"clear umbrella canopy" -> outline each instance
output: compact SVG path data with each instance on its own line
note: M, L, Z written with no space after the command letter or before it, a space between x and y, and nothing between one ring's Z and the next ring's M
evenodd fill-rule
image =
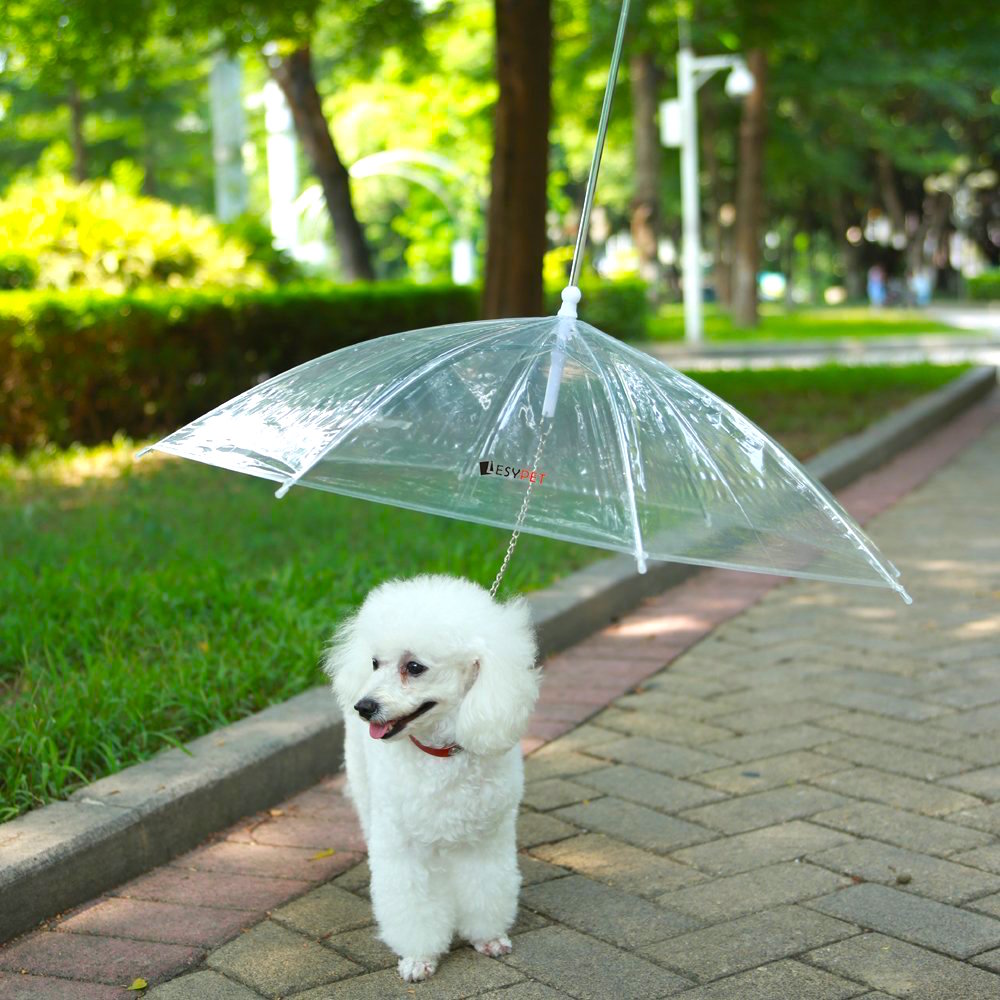
M752 422L688 378L576 318L577 286L628 15L628 0L623 0L570 275L559 316L478 322L410 331L353 346L307 363L246 392L152 446L158 450L279 482L279 497L296 484L508 529L514 532L492 590L496 592L520 530L634 555L640 572L651 558L890 587L909 600L896 572L827 491Z
M296 484L494 526L524 531L634 555L641 571L650 558L890 587L905 596L895 571L826 489L751 421L686 376L580 320L563 316L460 324L410 331L353 346L314 360L261 384L158 442L155 449L280 482L279 496Z

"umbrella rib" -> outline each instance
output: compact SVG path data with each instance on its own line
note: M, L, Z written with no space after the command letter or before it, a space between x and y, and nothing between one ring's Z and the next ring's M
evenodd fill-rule
M380 408L392 400L415 382L427 376L462 352L476 346L481 346L491 340L504 335L508 332L509 324L503 324L502 328L492 331L487 335L470 343L463 343L425 362L408 376L382 391L356 415L337 431L314 457L284 482L275 493L276 497L281 498L333 449L358 428L372 410Z
M614 402L608 377L603 365L585 338L579 338L592 358L607 399L614 423L625 474L634 539L636 561L640 572L645 572L646 562L641 529L639 521L630 458L628 451L624 426L618 409Z
M665 394L654 379L650 378L649 381L658 396L681 426L685 436L715 474L718 480L729 494L757 541L763 553L767 552L764 542L755 526L713 457L700 441L695 432L676 404ZM777 569L771 560L766 560L773 570Z
M879 555L872 551L872 545L865 536L854 528L838 509L838 504L830 502L825 493L825 487L813 490L814 494L829 517L836 521L868 558L871 565L875 567L892 588L902 595L907 604L912 600L905 588L892 575L883 568ZM781 446L772 448L773 453L778 459L784 469L801 482L802 475L797 462L787 454ZM734 411L739 424L745 423L754 426L740 411Z

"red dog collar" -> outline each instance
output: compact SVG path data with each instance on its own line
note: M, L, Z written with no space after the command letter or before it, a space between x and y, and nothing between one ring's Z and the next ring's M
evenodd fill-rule
M453 744L443 747L433 747L425 745L411 735L409 738L414 745L427 754L432 756L445 758L452 756L461 751L462 748L458 744Z

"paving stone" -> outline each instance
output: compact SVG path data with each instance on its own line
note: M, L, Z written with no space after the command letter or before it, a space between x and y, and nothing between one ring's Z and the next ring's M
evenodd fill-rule
M122 988L92 983L38 976L25 975L0 971L0 999L5 1000L126 1000L137 995Z
M571 1000L568 994L563 993L541 983L530 981L526 981L504 989L480 995L480 1000Z
M595 722L604 727L629 735L649 738L665 742L684 745L697 745L725 738L732 735L731 731L725 728L697 721L689 717L682 717L644 710L627 710L610 707L595 717Z
M210 967L249 986L268 997L281 997L340 980L363 971L361 967L323 946L301 935L270 921L266 921L209 955L207 962ZM337 992L339 998L341 989L338 985Z
M370 905L353 894L338 886L324 884L296 900L274 911L271 915L274 920L293 930L316 938L368 925L374 921Z
M521 981L524 977L505 963L478 954L470 948L464 947L443 957L433 977L423 983L416 984L404 982L394 968L371 973L337 983L335 988L320 987L296 994L294 1000L411 1000L422 997L432 1000L459 1000Z
M957 853L950 859L957 863L997 874L1000 874L1000 844L989 844L989 845Z
M346 869L359 861L359 854L345 851L318 858L316 850L236 842L227 840L218 842L195 850L172 861L172 867L192 871L210 871L237 874L244 874L318 882Z
M208 871L190 871L166 865L115 889L114 895L124 898L181 904L190 907L232 908L242 910L264 911L306 891L315 883L310 881Z
M211 970L204 970L180 977L152 989L144 994L137 994L153 1000L259 1000L260 994Z
M820 746L817 752L851 762L918 779L932 781L964 770L968 766L960 760L879 741L860 738L850 738Z
M935 725L957 732L973 735L1000 730L1000 703L987 706L936 720Z
M718 710L713 703L705 698L676 692L672 693L649 688L646 684L642 684L639 691L634 691L614 700L613 705L619 709L637 710L649 713L655 713L682 719L700 720L713 713L718 714Z
M200 961L203 953L200 949L170 944L87 935L43 931L28 936L0 950L0 969L20 973L22 969L31 975L69 978L111 985L128 985L139 975L151 983L169 979Z
M945 779L943 783L978 797L993 802L1000 800L1000 766L992 766L968 772Z
M1000 764L1000 735L992 733L958 738L941 745L940 750L944 754L972 762L981 766Z
M1000 972L1000 949L996 949L991 951L977 955L973 960L976 965L994 972Z
M591 719L557 738L537 751L543 761L548 756L557 756L571 752L583 756L590 748L620 738L620 734L612 730L595 725ZM535 754L527 760L536 760Z
M582 801L594 795L594 789L565 779L552 778L528 783L525 788L523 799L525 804L538 811L546 811Z
M1000 686L997 682L987 683L981 681L976 683L961 684L933 691L933 700L939 704L951 706L960 709L970 709L980 707L1000 701Z
M326 945L345 957L370 971L374 971L386 968L395 968L398 958L389 947L378 939L376 926L369 926L332 935L324 941Z
M224 942L255 922L264 913L173 904L117 898L98 900L60 922L58 929L62 932L85 933L210 948Z
M804 818L818 812L844 804L849 801L842 796L804 785L792 785L740 797L688 810L681 814L682 818L705 825L729 834L738 833L794 819Z
M778 825L722 838L711 843L679 850L673 855L676 860L696 867L713 875L731 875L783 861L789 861L843 843L851 838L843 833L806 822L797 820Z
M567 869L536 859L522 852L518 857L518 863L522 878L522 885L531 885L568 875ZM540 849L545 849L543 844Z
M936 729L932 723L914 723L861 712L845 712L822 719L822 728L876 741L897 744L921 751L933 751L948 755L944 748L953 744L960 738L955 733L942 729Z
M641 954L702 983L721 978L855 934L858 930L849 923L794 905L764 911L682 935L642 949Z
M675 661L670 670L661 672L642 682L637 688L645 692L654 693L658 696L684 696L692 698L708 698L714 695L725 693L732 685L704 675L680 673L677 668L679 661ZM684 655L683 660L687 662L694 660L694 654L690 651Z
M741 734L754 733L812 721L829 716L835 711L829 704L813 701L796 702L771 704L747 711L743 710L724 715L712 717L712 722Z
M882 885L868 883L848 887L828 896L810 901L809 906L835 917L853 922L870 929L961 958L969 956L1000 945L1000 921Z
M1000 893L992 895L982 896L966 903L967 908L996 917L1000 917Z
M793 751L786 753L708 771L698 775L698 780L716 788L734 795L742 795L812 778L819 775L842 769L842 764L812 751Z
M805 957L809 962L834 973L857 980L903 1000L986 1000L1000 996L1000 977L928 950L876 933L868 933L809 952Z
M705 750L739 761L765 758L797 750L808 750L825 743L834 741L840 738L837 734L808 723L790 725L751 734L720 740L704 746Z
M800 862L787 862L717 879L667 893L657 898L663 905L709 923L732 920L742 916L780 905L797 902L826 894L850 883L847 879L823 868Z
M528 756L525 761L525 775L527 782L557 777L569 777L605 766L602 760L575 751L559 749L556 744L542 748ZM614 741L614 734L609 734L609 741Z
M810 861L846 875L862 878L866 881L889 885L946 903L959 904L993 890L1000 890L1000 879L963 864L956 863L959 856L949 861L872 840L861 840L809 856Z
M533 854L608 885L645 896L655 896L663 892L695 884L705 880L705 876L693 868L637 848L601 834L586 834L574 838L534 848Z
M637 804L607 796L590 802L560 809L556 814L587 830L602 832L647 850L668 852L684 846L712 839L716 833L701 826L655 812Z
M899 808L934 816L946 815L960 809L974 807L980 804L979 800L941 785L890 774L884 771L866 767L856 767L814 778L814 784L852 797L876 801Z
M724 797L722 793L698 784L630 765L616 765L580 776L580 782L601 792L656 809L672 812L718 800Z
M618 946L631 949L676 935L700 925L697 920L622 891L578 875L526 888L521 892L524 904L562 923Z
M954 823L922 816L874 803L861 802L812 816L812 822L846 831L859 836L885 841L914 851L947 857L960 851L987 844L991 839L988 834L959 826Z
M573 836L579 833L579 829L549 813L540 813L521 811L517 821L517 846L522 849L529 848L545 843L553 842Z
M867 711L871 713L913 722L923 721L947 714L951 710L945 706L935 705L909 698L877 691L853 689L825 697L824 700L840 706Z
M523 933L532 930L547 926L552 922L548 917L543 916L524 906L520 906L514 925L507 932L509 936Z
M600 757L679 777L685 777L728 764L726 759L706 751L641 737L627 737L594 748L593 753Z
M518 936L514 943L514 950L505 962L528 975L565 991L582 1000L649 1000L679 993L692 985L689 981L639 957L565 927L553 926Z
M353 812L343 815L334 823L329 817L292 816L286 815L254 824L252 830L236 830L227 836L227 840L262 845L310 849L314 852L333 849L358 854L364 852L365 844L356 816Z
M332 882L337 886L362 897L370 900L370 870L366 859L347 870Z
M865 987L790 959L787 959L758 967L689 991L682 995L682 1000L846 1000L866 991Z
M949 815L947 819L951 822L1000 836L1000 803L994 803L989 805L959 810Z

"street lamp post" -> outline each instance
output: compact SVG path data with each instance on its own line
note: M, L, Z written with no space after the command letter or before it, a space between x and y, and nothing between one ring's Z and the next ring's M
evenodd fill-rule
M678 100L662 102L660 109L661 140L665 146L680 146L683 232L682 276L685 328L685 337L689 344L699 344L703 336L703 289L701 265L700 219L698 173L697 92L704 83L719 70L730 69L725 91L732 97L744 97L754 89L754 79L740 56L696 57L688 44L680 46L677 59Z

